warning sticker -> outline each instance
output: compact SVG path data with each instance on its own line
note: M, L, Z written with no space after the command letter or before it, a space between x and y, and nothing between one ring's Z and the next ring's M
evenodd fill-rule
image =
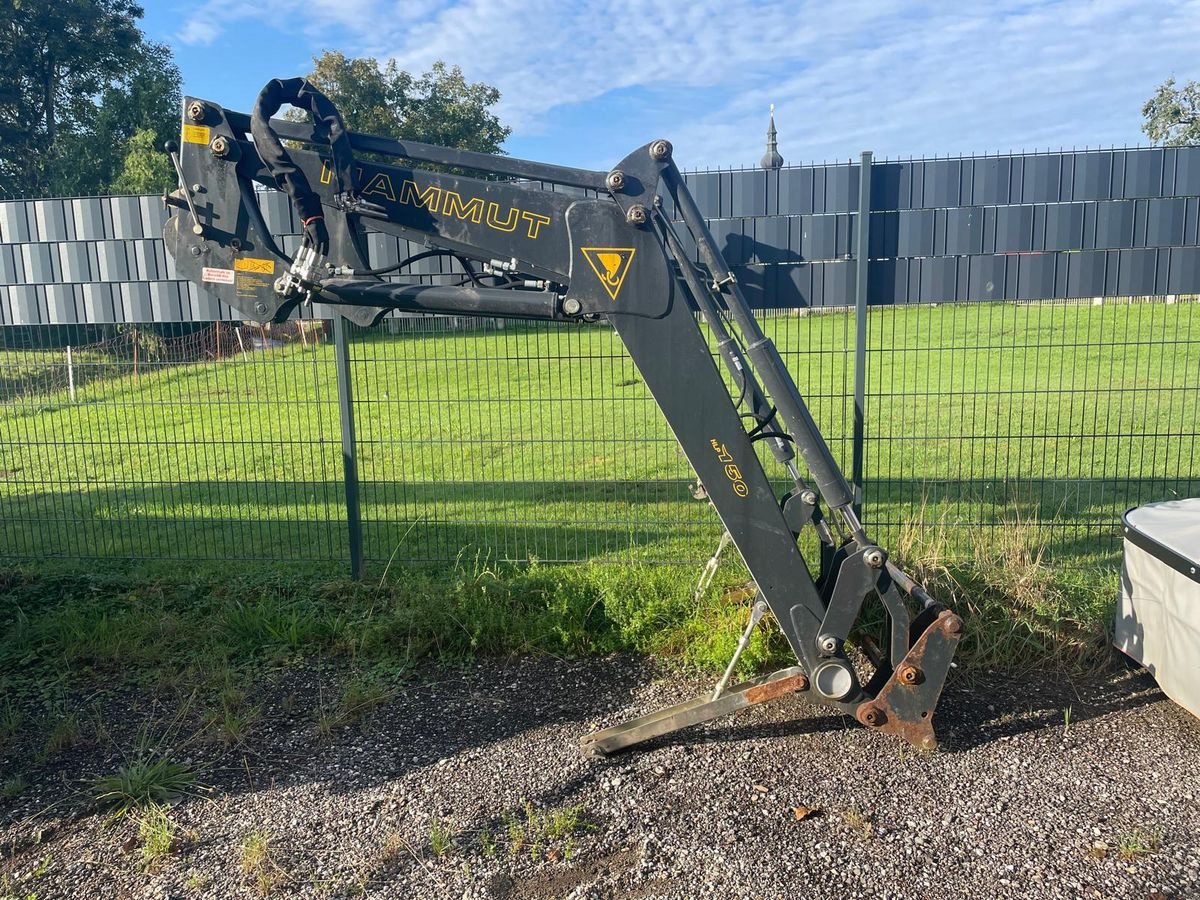
M581 251L611 299L616 301L635 253L635 248L595 247L580 247Z
M271 279L263 277L256 273L238 272L236 276L236 295L240 298L257 298L261 291L272 291Z
M206 283L227 284L235 284L235 271L230 269L203 267L202 272L202 281Z
M234 261L234 267L237 271L261 273L262 274L274 274L275 268L275 260L268 259L248 258L239 258Z
M182 136L184 142L208 145L210 141L211 129L207 126L187 124L183 126Z

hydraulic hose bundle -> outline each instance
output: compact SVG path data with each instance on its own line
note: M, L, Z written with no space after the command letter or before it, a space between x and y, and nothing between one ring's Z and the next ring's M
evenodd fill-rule
M328 143L332 151L331 168L337 186L336 201L344 207L352 206L355 198L353 153L345 123L335 105L305 78L271 80L259 94L251 114L251 130L256 149L280 190L288 194L304 229L305 243L321 256L327 255L329 248L329 234L324 222L320 196L312 188L305 174L294 162L270 122L271 117L286 103L311 113L317 136Z

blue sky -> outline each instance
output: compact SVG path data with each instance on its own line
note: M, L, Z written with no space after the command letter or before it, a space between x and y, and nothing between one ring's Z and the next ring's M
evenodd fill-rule
M396 62L417 73L437 59L461 65L469 78L495 84L504 94L498 112L514 130L505 148L510 154L558 163L606 169L642 142L669 137L684 168L755 164L762 153L769 104L775 103L781 150L788 163L843 159L869 148L880 158L1142 143L1140 105L1166 77L1200 78L1200 0L1025 0L1021 2L930 2L871 0L612 0L144 0L146 33L174 48L187 92L248 112L261 85L271 77L302 74L324 48Z

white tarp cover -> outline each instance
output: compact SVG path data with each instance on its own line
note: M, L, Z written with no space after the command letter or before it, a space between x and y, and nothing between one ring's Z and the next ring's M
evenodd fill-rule
M1115 624L1114 642L1116 647L1146 667L1169 697L1195 715L1200 716L1200 583L1196 580L1200 565L1200 498L1147 504L1127 513L1121 585ZM1139 546L1135 541L1153 546Z

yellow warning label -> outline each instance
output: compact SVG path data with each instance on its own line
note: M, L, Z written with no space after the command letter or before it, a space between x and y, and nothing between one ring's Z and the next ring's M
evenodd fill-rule
M208 145L210 141L211 129L207 126L187 124L183 126L183 141L189 143L194 143Z
M611 248L585 247L580 250L612 300L616 300L630 267L636 248Z
M247 257L234 260L234 269L239 271L248 272L253 272L265 274L273 274L275 269L275 262L270 259L260 259Z

